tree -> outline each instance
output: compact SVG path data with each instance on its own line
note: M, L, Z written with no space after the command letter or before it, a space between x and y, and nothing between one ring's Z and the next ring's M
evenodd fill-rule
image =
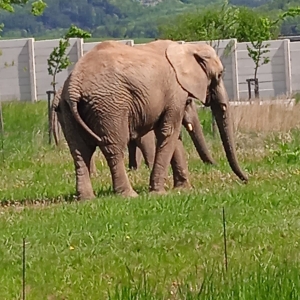
M52 76L52 80L51 84L53 88L54 94L56 91L56 83L57 85L56 78L57 74L64 70L69 66L72 64L66 52L68 47L70 46L69 39L72 38L90 38L91 34L73 25L71 25L71 26L67 32L62 39L59 40L59 44L57 48L56 46L51 53L47 61L48 65L48 74Z
M222 6L211 6L205 9L190 13L185 13L178 16L167 24L159 26L159 30L161 38L166 38L176 40L194 41L199 40L219 40L234 37L236 21L236 10L234 6L227 5L229 1L225 0Z
M15 11L13 5L16 5L23 6L27 4L28 4L29 0L1 0L0 3L0 9L13 13ZM38 0L31 3L31 12L34 16L38 16L42 14L47 5L43 0Z

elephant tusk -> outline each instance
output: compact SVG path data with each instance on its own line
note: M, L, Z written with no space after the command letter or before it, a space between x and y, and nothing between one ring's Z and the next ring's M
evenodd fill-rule
M187 127L190 132L193 131L193 127L191 123L189 123L188 122Z

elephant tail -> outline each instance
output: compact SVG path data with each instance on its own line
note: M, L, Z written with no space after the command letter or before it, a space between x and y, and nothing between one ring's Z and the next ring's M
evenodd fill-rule
M92 131L83 120L80 115L78 111L78 106L77 108L78 103L75 101L70 100L69 103L73 117L74 117L78 124L80 124L84 130L88 133L100 143L102 143L102 142L101 138Z

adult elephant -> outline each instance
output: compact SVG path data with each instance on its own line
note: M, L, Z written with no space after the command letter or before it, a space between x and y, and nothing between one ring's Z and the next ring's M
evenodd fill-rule
M164 56L158 53L146 51L142 49L132 48L113 41L108 41L97 45L79 60L64 84L62 94L64 100L60 106L66 127L65 136L74 160L76 172L76 187L80 198L90 198L94 196L89 176L90 160L98 144L107 161L111 172L114 191L124 196L137 196L128 179L124 164L124 150L130 140L134 140L154 129L157 140L155 160L150 177L150 191L159 193L164 192L164 185L168 166L172 159L184 156L182 144L178 144L181 125L187 106L187 99L191 96L200 100L206 105L210 105L217 122L223 143L230 165L241 180L247 182L248 178L242 171L238 165L233 138L232 126L229 111L229 102L222 78L223 66L215 51L211 46L204 44L185 44L181 45L170 41ZM182 184L188 182L187 174L178 163Z

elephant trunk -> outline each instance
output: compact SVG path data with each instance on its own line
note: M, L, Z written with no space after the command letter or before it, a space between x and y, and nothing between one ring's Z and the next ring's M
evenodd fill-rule
M190 98L189 97L188 102L185 111L185 113L182 122L183 125L186 129L187 130L200 157L203 162L209 164L214 165L216 164L210 153L206 144L206 143L203 132L202 127L199 120L197 108L195 102Z
M228 161L232 170L243 182L248 183L248 176L244 174L239 165L237 159L236 151L234 143L232 122L229 109L229 103L227 100L227 105L223 105L219 103L212 103L211 106L212 111L215 117L216 121L220 134L223 145L226 155Z

